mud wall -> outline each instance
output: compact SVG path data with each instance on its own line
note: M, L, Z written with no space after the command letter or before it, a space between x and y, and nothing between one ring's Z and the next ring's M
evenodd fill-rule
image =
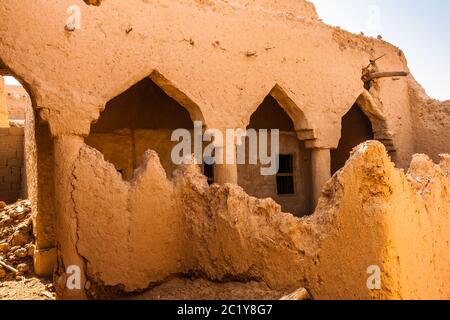
M136 130L134 137L135 139L135 161L136 167L140 166L143 163L146 150L152 150L156 151L160 159L162 165L165 170L168 177L172 177L173 172L176 170L177 166L173 162L171 158L171 153L173 149L179 142L172 142L171 139L172 130ZM191 146L192 154L194 151L193 140ZM191 138L195 134L190 130Z
M7 203L12 203L18 200L22 195L22 176L24 148L24 128L12 128L0 128L0 198Z
M127 292L144 289L178 275L196 276L219 282L236 281L261 281L274 290L291 290L302 286L307 288L316 299L355 299L446 298L450 292L446 282L450 272L445 255L449 248L445 226L449 225L450 199L448 192L450 183L450 157L444 157L440 165L435 165L425 156L416 156L407 175L395 168L382 145L376 141L358 146L345 168L334 176L325 189L315 214L307 218L297 218L282 211L280 206L271 199L260 200L249 196L238 185L209 186L197 166L182 166L175 174L173 180L168 180L156 154L149 151L136 178L129 183L123 181L112 166L104 161L100 153L86 146L81 148L74 171L73 192L79 226L77 248L87 263L88 279L97 285L118 288ZM368 266L380 267L382 284L381 290L368 290Z
M15 86L10 85L6 86L7 98L7 104L9 116L9 120L25 120L25 114L27 106L31 105L30 99L27 93L24 88L20 86Z
M315 19L305 20L295 15L281 14L275 10L259 10L263 1L245 6L221 1L153 1L149 3L138 1L133 6L121 1L105 1L100 7L86 6L81 0L73 1L60 0L49 6L41 0L30 0L25 7L16 1L4 0L0 11L5 26L14 25L20 18L45 38L26 36L5 31L1 32L0 56L5 65L23 78L24 82L33 85L37 102L54 135L67 133L87 136L91 123L99 118L99 114L107 102L148 76L173 97L205 122L211 128L246 128L253 113L268 94L275 88L281 93L279 98L286 102L284 106L294 114L303 113L304 117L294 117L295 130L310 130L311 147L336 148L340 135L340 119L348 111L364 90L361 79L362 67L367 65L370 58L387 54L380 64L380 70L407 70L406 60L399 49L383 41L349 33L328 26ZM400 96L380 94L380 108L388 107L392 120L402 117L401 126L394 126L397 144L409 146L404 140L411 125L404 113L409 103ZM82 28L71 33L64 31L64 25L58 26L59 22L67 20L67 6L79 4L84 22ZM54 65L66 65L65 71L55 72L39 60L54 61ZM85 65L87 55L91 57L87 66L90 75L79 72L79 65ZM401 89L407 90L406 79L402 78L395 83ZM29 12L40 12L49 19L39 19ZM17 47L17 43L26 43L28 51ZM310 5L303 1L298 1L298 8ZM42 50L42 41L53 44ZM406 150L403 159L412 154L411 150ZM123 13L114 20L115 11ZM285 7L288 2L276 2ZM260 28L262 20L266 28ZM180 17L179 12L187 12Z
M252 0L248 1L244 0L227 1L219 0L215 2L221 1L231 3L231 5L240 5L250 9L264 11L268 11L282 15L289 15L294 16L305 19L317 19L318 17L316 10L313 4L307 1L287 0Z
M5 127L9 127L9 123L8 112L6 101L6 95L4 79L1 75L0 77L0 128Z
M114 133L98 133L92 134L86 139L86 143L102 153L107 161L114 165L117 171L122 173L122 175L125 180L129 180L132 178L134 170L134 160L133 139L131 130L124 129L122 130L118 130Z
M308 218L298 219L280 212L279 207L269 200L260 200L249 198L235 187L213 188L206 192L206 201L210 201L207 223L201 224L190 221L194 238L198 237L191 255L202 271L215 280L234 278L263 280L273 288L284 288L297 285L306 287L316 299L447 299L450 289L446 282L449 275L448 260L445 253L449 248L448 236L445 231L450 211L449 182L449 156L444 156L438 166L424 155L415 156L410 171L407 175L395 168L381 144L373 142L361 145L355 151L344 169L334 176L325 189L324 194L314 215ZM367 284L369 266L378 266L381 271L381 290L369 290Z
M114 133L93 133L85 140L88 145L96 149L102 153L107 161L113 164L117 170L121 171L125 180L131 180L135 169L142 165L144 155L147 150L153 150L158 153L161 163L167 174L170 177L176 168L176 166L171 159L171 153L173 149L179 142L171 142L172 130L164 129L151 130L143 129L135 130L123 129L118 130ZM193 154L194 148L192 143L191 148ZM192 137L194 131L190 131Z
M450 101L439 101L429 98L426 94L424 90L415 80L411 79L410 84L410 94L412 115L414 120L414 131L421 134L415 134L414 141L415 152L427 154L436 162L439 158L439 154L443 153L447 153L450 148Z
M298 217L313 213L311 200L312 198L311 190L312 186L311 167L311 154L309 150L305 148L303 142L298 140L297 136L293 133L282 132L280 135L280 154L289 155L293 156L294 195L278 195L276 175L266 176L261 175L261 165L242 164L238 166L238 184L250 195L259 198L271 198L281 205L284 211L292 213ZM249 148L247 143L246 149L247 157ZM270 151L270 140L267 147Z
M104 161L102 155L94 149L86 146L81 148L73 173L72 190L78 228L77 234L78 238L77 248L79 253L87 263L88 277L92 282L114 287L118 286L127 292L146 288L151 284L158 283L170 276L184 271L184 243L185 227L183 211L173 193L173 184L167 180L165 172L160 163L155 152L147 152L143 166L131 182L125 182L112 165Z

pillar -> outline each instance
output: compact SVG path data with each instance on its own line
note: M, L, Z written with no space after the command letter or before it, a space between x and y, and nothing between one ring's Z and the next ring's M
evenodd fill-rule
M237 165L216 165L214 169L215 181L216 183L221 184L229 183L232 184L238 184L238 180Z
M330 149L322 149L316 148L312 150L312 176L314 204L316 206L320 197L321 197L323 188L327 182L331 177L331 158Z
M85 275L85 263L82 257L78 254L77 247L77 215L74 203L71 196L72 190L71 179L74 165L80 150L84 142L82 137L73 135L63 135L55 137L54 142L55 174L55 182L56 234L56 238L58 246L57 295L58 298L67 300L87 298L84 288L86 282ZM81 283L80 289L71 289L66 286L68 276L66 273L69 267L79 270L80 281Z
M236 156L234 156L234 164L215 164L214 169L214 179L215 183L222 184L228 183L233 184L238 184L238 169L236 161ZM216 147L216 158L224 158L225 152L224 147Z
M238 171L236 153L237 138L233 130L227 131L227 129L222 129L220 130L216 130L214 134L219 135L222 137L216 136L214 140L215 148L215 157L217 163L220 159L222 164L216 163L214 166L214 179L215 183L222 184L228 183L233 184L238 184Z

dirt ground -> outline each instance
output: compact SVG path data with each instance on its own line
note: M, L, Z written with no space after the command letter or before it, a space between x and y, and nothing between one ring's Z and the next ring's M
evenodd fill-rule
M30 276L20 281L12 280L0 281L0 300L54 300L54 293L51 292L53 286L51 281L47 279L40 279L36 277Z
M241 283L237 282L221 283L216 283L201 279L192 280L188 279L176 278L146 292L140 295L134 296L129 299L134 300L277 300L284 296L286 293L271 290L267 285L257 282Z
M0 284L0 300L54 300L54 289L51 279L41 279L36 277L33 270L34 240L32 229L31 212L31 205L30 201L20 199L17 203L7 206L4 202L0 202L0 265Z
M204 280L174 279L162 285L152 289L142 294L127 298L130 300L278 300L283 296L283 292L272 291L266 285L256 282L246 283L246 284L234 282L223 284L214 283ZM21 281L11 280L0 282L0 300L55 300L52 282L48 279L40 279L36 277L29 277Z

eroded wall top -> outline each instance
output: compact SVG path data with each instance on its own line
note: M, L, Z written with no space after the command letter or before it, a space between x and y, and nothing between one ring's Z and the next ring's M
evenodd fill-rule
M317 19L318 17L315 7L312 3L304 0L233 0L219 0L231 4L238 4L258 10L265 10L270 11L274 13L281 13L290 14L307 19Z

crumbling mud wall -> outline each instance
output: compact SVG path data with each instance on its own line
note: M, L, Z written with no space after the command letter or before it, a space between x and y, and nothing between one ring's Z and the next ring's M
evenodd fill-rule
M215 2L223 1L224 2L231 5L238 6L255 10L264 10L283 15L290 15L305 19L317 19L318 17L316 10L313 4L307 1L289 0L233 0L195 0L199 3L206 5L211 5ZM99 6L103 0L84 0L85 4ZM148 3L148 0L142 0L143 2ZM185 1L189 4L189 0Z
M102 155L94 149L87 146L81 148L73 171L72 192L72 199L77 217L77 234L78 238L77 249L80 255L86 260L89 279L99 282L107 286L121 286L126 291L134 291L147 288L151 283L158 283L170 276L183 272L184 258L183 238L185 233L184 215L179 200L174 197L173 184L168 180L155 152L146 153L144 163L131 182L125 182L112 165L104 161Z
M448 191L449 157L444 155L440 165L435 165L425 156L415 156L410 172L406 175L394 167L381 143L371 142L358 147L344 169L337 173L324 190L324 194L314 215L308 218L298 219L280 212L279 207L270 200L259 200L247 197L238 187L212 188L206 192L207 218L203 224L191 220L191 231L198 239L191 255L199 269L210 278L220 281L232 278L265 281L271 288L282 289L304 285L316 299L447 299L450 288L445 284L449 273L446 253L448 249L448 237L443 230L449 225L450 199ZM367 284L369 266L378 266L381 271L381 290L369 290Z
M412 78L410 81L410 95L412 116L414 120L414 144L416 153L423 153L428 155L436 162L439 158L439 154L443 153L447 153L450 148L450 101L439 101L431 98L426 94L424 89Z
M288 0L220 0L210 0L210 4L211 3L222 1L231 5L238 5L248 9L249 10L253 10L266 11L279 14L281 16L290 16L295 17L301 19L319 19L314 5L308 1Z
M448 192L448 157L443 159L439 165L434 165L430 159L425 156L419 155L414 157L410 170L407 175L395 168L380 145L375 143L367 143L358 147L344 169L336 174L325 189L323 197L311 221L321 243L317 258L319 262L310 272L312 276L309 280L313 295L318 298L333 299L337 298L348 299L368 298L385 299L447 299L450 288L445 284L449 273L444 251L448 251L448 236L439 230L448 224L450 198ZM366 271L369 266L377 266L382 270L381 290L369 291L366 284L368 277Z
M448 299L449 295L450 261L448 254L449 250L450 238L447 229L450 222L449 209L450 202L449 181L450 157L442 154L439 166L434 164L427 155L416 155L413 160L407 176L408 183L402 194L397 194L392 200L393 204L392 217L389 235L389 243L392 244L391 261L397 259L397 263L392 263L392 273L397 285L398 296L403 299Z
M23 161L24 157L24 128L14 127L9 128L0 128L0 201L5 201L8 203L15 203L22 195L22 171L24 163Z
M450 158L444 155L439 166L424 156L416 156L407 175L395 168L380 142L369 142L358 147L345 167L334 176L325 189L315 214L307 218L297 218L281 211L280 206L270 199L258 199L248 196L240 187L233 185L214 185L210 187L196 165L180 167L172 180L168 180L156 154L150 150L146 155L144 164L131 182L124 182L116 172L113 166L105 162L97 151L87 146L81 148L73 174L73 199L78 221L77 244L78 252L86 262L90 288L113 287L124 293L143 290L177 276L194 276L218 282L239 281L244 283L254 281L266 283L271 289L283 291L306 287L315 299L355 299L446 298L450 293L446 281L450 274L446 254L450 242L444 227L449 225L450 201L449 193ZM382 272L382 286L380 290L368 290L367 283L369 266L378 266Z

